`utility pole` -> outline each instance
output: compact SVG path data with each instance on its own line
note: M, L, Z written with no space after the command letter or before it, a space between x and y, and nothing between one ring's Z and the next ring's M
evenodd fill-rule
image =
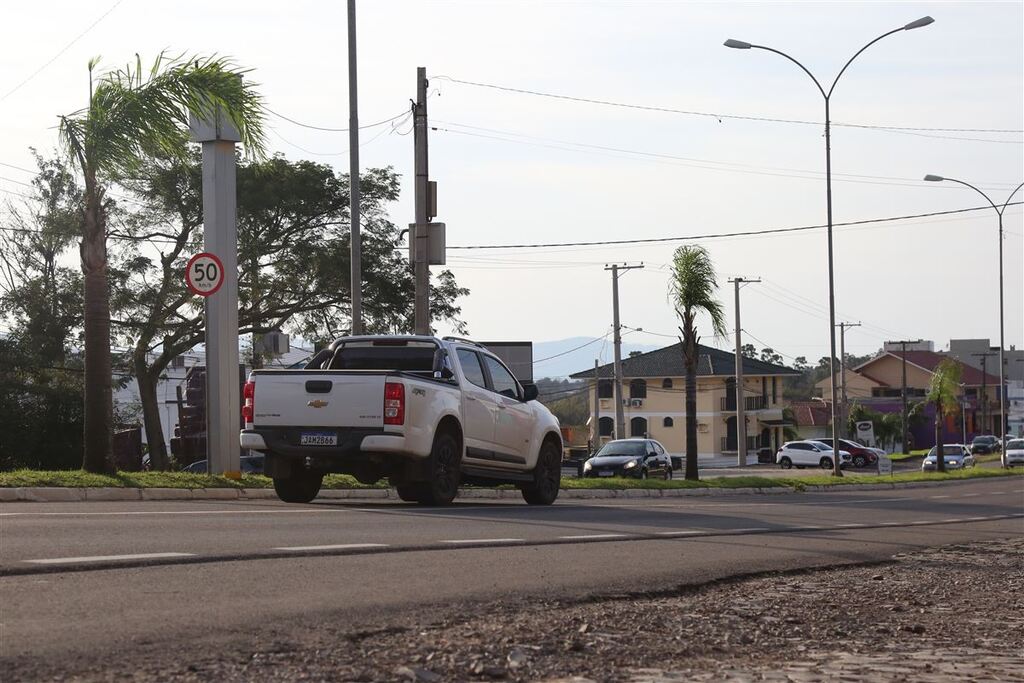
M743 283L760 283L760 279L746 279L742 277L737 277L728 281L734 283L735 305L735 384L737 459L737 465L742 467L747 465L747 452L746 448L747 436L745 410L745 395L743 371L743 365L740 316L740 288Z
M906 365L906 348L908 344L919 344L922 340L903 340L887 343L894 344L900 344L902 351L901 355L902 367L901 397L902 403L901 432L903 453L909 453L908 434L908 411L907 388Z
M618 264L606 265L604 270L612 272L613 316L614 348L614 395L616 414L616 439L625 438L625 422L622 392L621 341L621 329L619 313L618 283L619 271L625 271L644 268L643 264L636 265Z
M599 371L599 359L595 359L594 374L594 393L593 416L593 440L591 450L592 454L596 452L600 444L600 405L599 388L600 384Z
M842 322L837 324L840 329L840 361L841 383L841 401L842 401L840 413L842 432L844 438L849 438L848 427L848 412L846 371L845 360L845 332L847 328L861 326L861 323L854 323Z
M351 301L351 335L362 334L361 272L360 194L357 77L357 60L355 0L348 0L348 58L349 80L349 146L350 168L349 178L350 228L350 279Z
M985 433L989 431L989 426L990 420L988 412L987 381L987 358L997 354L990 352L977 353L971 355L981 358L982 384L981 398L982 412L982 432ZM1002 439L1002 433L998 436Z
M414 109L415 182L414 186L415 202L415 223L410 232L413 248L415 290L414 309L414 330L417 335L430 335L428 244L429 198L427 96L428 83L425 67L417 67L417 98Z

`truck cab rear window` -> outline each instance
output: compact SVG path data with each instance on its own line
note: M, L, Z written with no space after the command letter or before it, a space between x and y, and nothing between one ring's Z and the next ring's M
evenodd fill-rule
M329 370L381 370L423 372L432 372L435 347L389 346L376 346L342 347L338 349L331 360Z

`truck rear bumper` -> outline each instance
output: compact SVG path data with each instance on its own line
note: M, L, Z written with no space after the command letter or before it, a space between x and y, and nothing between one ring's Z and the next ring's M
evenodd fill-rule
M268 449L262 435L256 432L248 430L243 430L240 434L240 442L241 448L255 450L264 451Z
M410 449L405 436L400 434L391 434L376 430L328 430L337 432L338 441L336 446L320 446L300 445L298 441L302 428L258 429L242 430L240 434L240 444L242 448L263 451L270 451L277 455L293 458L303 458L310 457L320 460L332 458L350 458L357 455L367 455L377 453L394 454L410 458L418 458L423 457Z

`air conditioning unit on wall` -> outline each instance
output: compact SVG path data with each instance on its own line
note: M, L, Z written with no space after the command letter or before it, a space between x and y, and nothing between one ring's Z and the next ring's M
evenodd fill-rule
M630 399L629 402L630 407L639 408L643 406L643 399Z

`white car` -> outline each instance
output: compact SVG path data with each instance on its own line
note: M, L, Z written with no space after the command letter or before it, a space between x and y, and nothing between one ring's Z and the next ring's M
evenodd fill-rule
M308 503L318 494L325 473L347 473L368 484L387 476L402 500L431 505L449 505L461 484L516 484L527 503L548 505L558 497L561 475L562 444L558 420L538 401L536 385L522 385L500 359L481 345L464 339L421 336L357 336L340 338L314 356L304 369L254 370L245 386L241 446L264 453L264 470L282 501Z
M1010 467L1016 465L1024 465L1024 438L1015 438L1007 440L1007 446L1004 452L1003 461L1004 467Z
M783 469L810 467L819 467L830 470L834 468L833 451L827 444L812 440L786 442L776 453L776 462ZM851 453L840 449L840 467L844 468L852 464Z
M943 444L943 454L946 470L957 470L975 466L977 464L975 458L971 453L969 448L963 444ZM922 471L935 471L937 468L936 449L933 445L922 462Z

